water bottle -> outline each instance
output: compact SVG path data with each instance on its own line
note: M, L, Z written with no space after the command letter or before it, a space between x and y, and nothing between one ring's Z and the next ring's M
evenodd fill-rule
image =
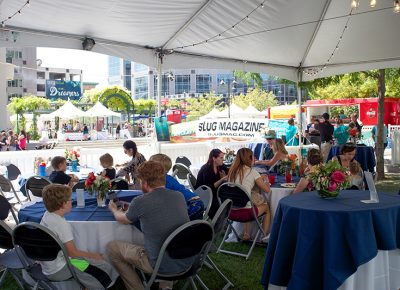
M46 165L43 161L39 166L39 175L43 177L47 176L46 175Z

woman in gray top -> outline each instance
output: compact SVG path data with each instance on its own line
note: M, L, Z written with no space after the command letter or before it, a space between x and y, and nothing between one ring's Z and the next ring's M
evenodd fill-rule
M121 167L123 167L119 169L117 173L117 177L126 177L130 178L132 183L136 184L137 169L139 165L140 165L146 161L145 157L140 153L137 150L137 148L136 143L130 140L128 140L123 143L124 153L128 155L130 157L132 157L131 161L121 165L115 165Z

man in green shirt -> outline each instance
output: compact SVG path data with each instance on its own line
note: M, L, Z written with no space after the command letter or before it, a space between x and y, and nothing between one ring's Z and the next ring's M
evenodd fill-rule
M384 148L386 148L388 144L387 138L388 136L388 129L386 125L384 124L383 132ZM373 139L375 143L375 147L376 147L377 137L377 126L375 125L372 129L371 134L372 132L372 139Z

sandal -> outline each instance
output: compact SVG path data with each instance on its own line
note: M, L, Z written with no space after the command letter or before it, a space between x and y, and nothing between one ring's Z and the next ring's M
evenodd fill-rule
M243 241L250 241L251 238L249 234L248 233L244 233L241 239Z

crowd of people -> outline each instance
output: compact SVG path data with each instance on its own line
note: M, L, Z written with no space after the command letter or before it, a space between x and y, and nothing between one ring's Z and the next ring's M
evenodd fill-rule
M0 133L0 151L13 151L26 150L27 143L29 142L29 134L26 133L25 130L21 130L19 133L15 133L11 130L6 131L2 130Z

